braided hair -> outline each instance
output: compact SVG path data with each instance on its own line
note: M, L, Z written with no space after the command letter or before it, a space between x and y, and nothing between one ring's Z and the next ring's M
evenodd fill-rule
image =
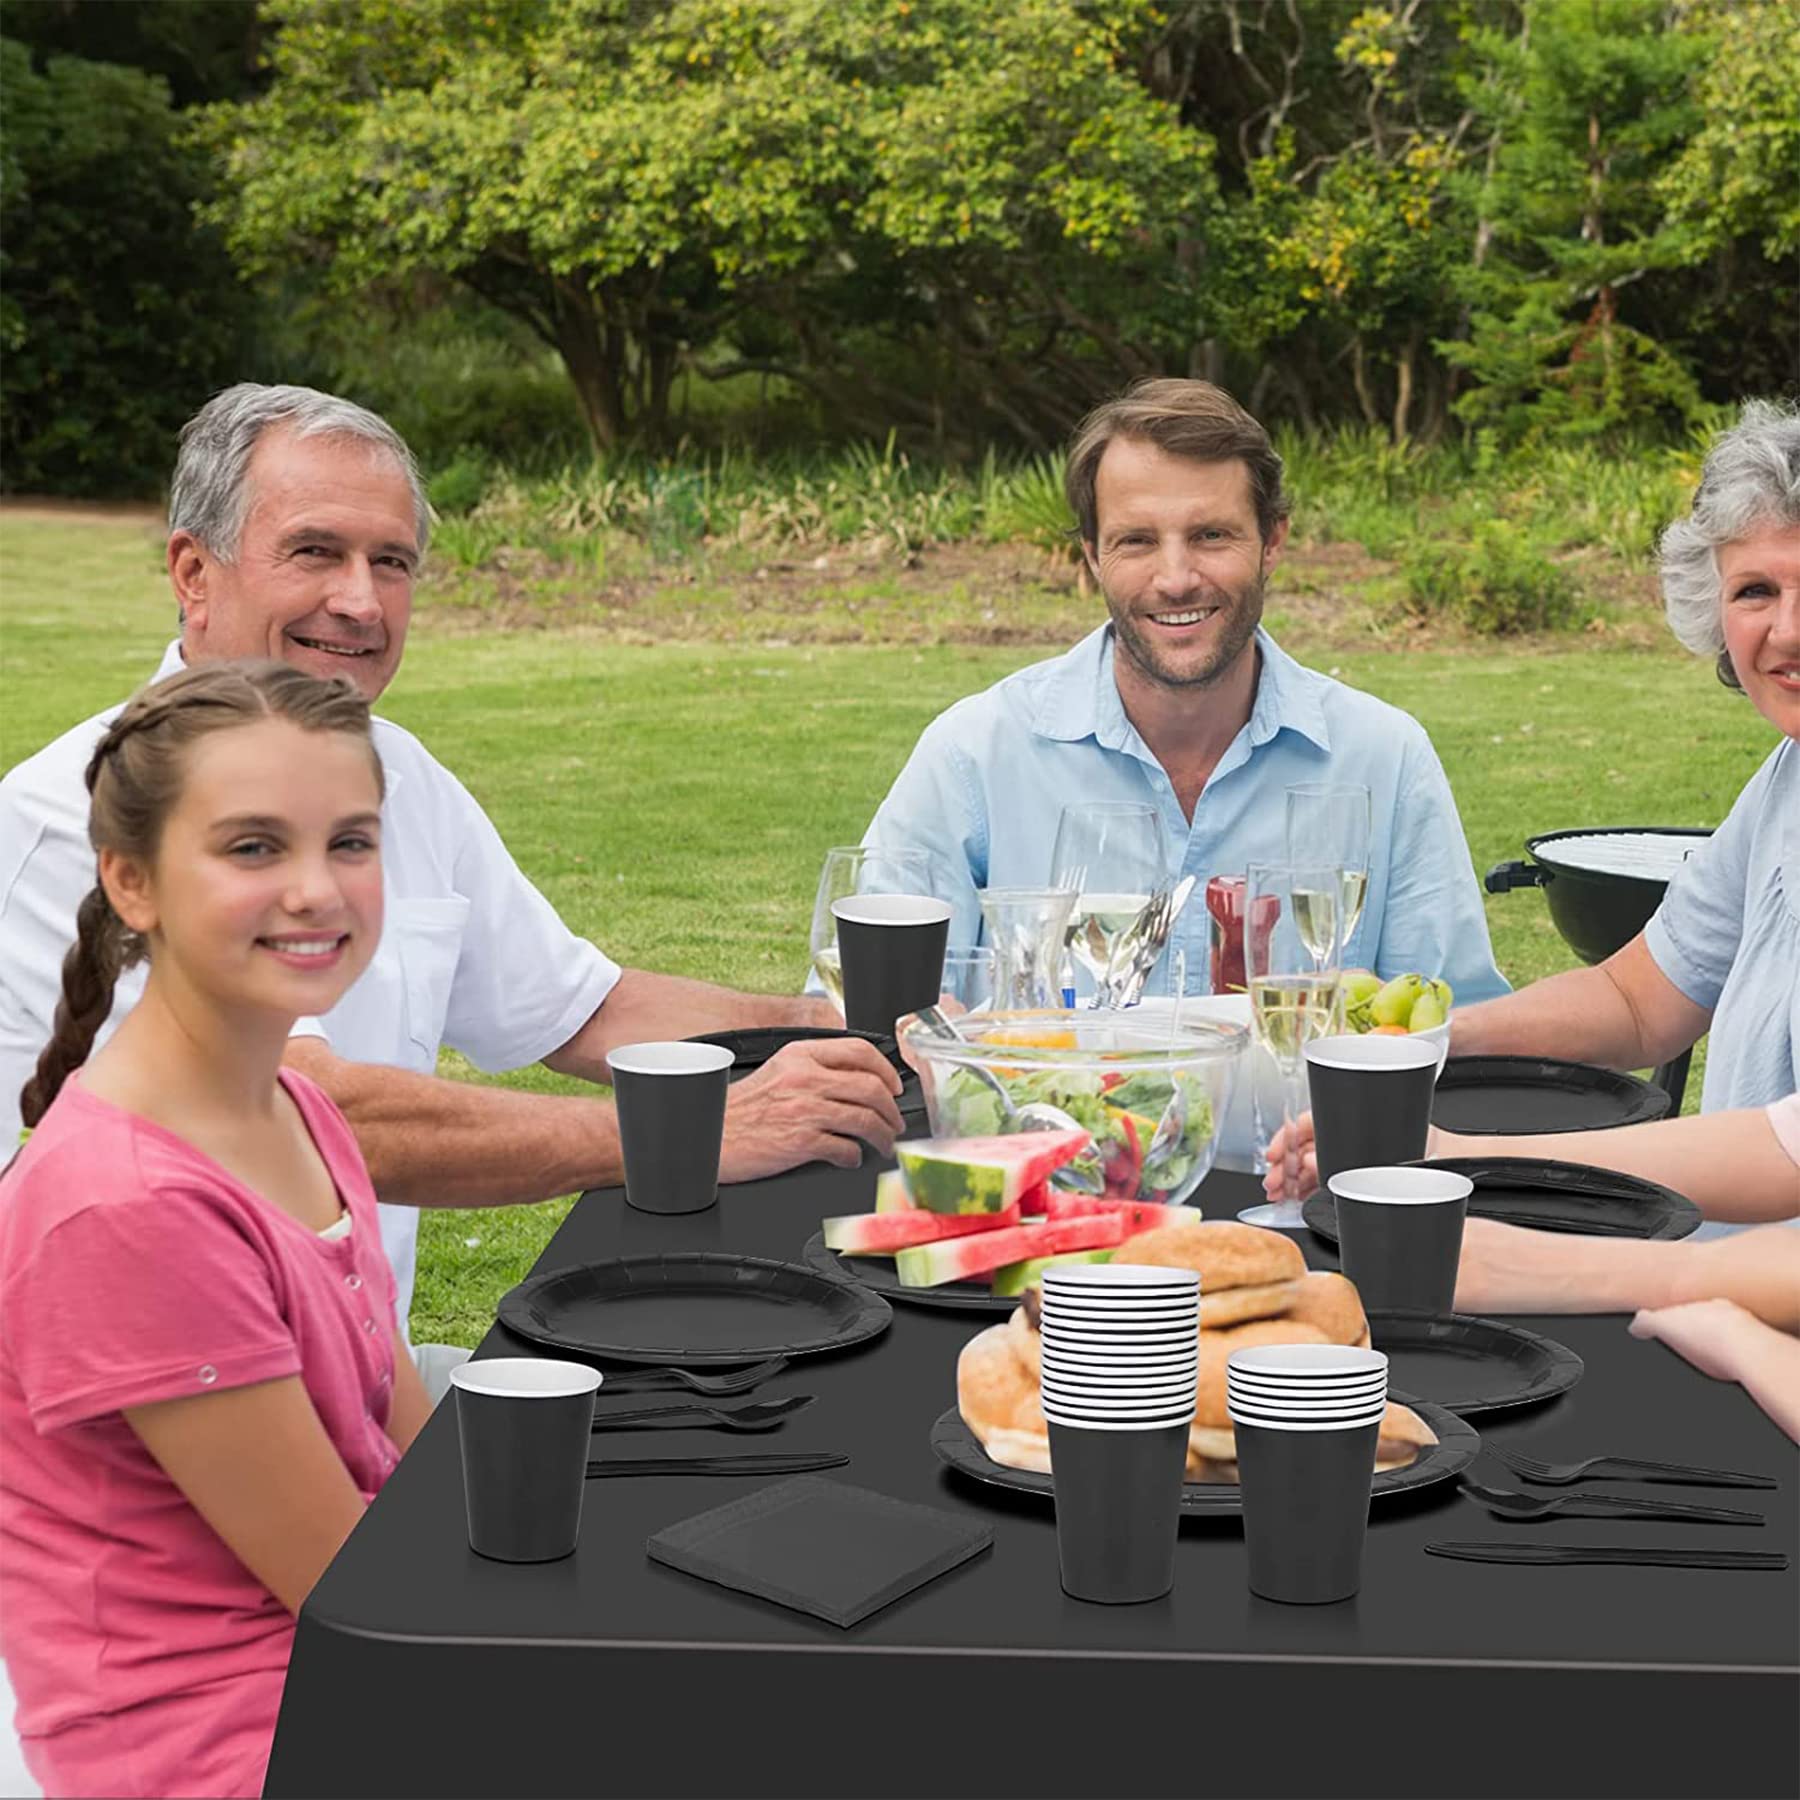
M274 660L215 664L187 670L143 689L116 715L93 752L84 777L91 800L88 835L96 853L108 850L153 862L166 820L181 798L188 746L205 735L271 718L281 718L309 732L347 731L368 744L379 791L383 774L372 744L368 703L344 680L319 679ZM112 1007L115 986L122 972L148 956L148 941L126 927L98 879L77 908L77 937L64 959L53 1033L20 1097L20 1113L26 1127L36 1127L68 1077L85 1060Z

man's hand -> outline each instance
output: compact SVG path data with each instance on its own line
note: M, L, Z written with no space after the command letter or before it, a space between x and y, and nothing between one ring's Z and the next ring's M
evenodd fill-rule
M1629 1328L1634 1337L1660 1340L1713 1379L1736 1382L1741 1378L1746 1340L1765 1327L1750 1313L1730 1299L1716 1298L1636 1313Z
M757 1072L731 1087L727 1105L720 1175L723 1182L737 1182L777 1173L814 1159L849 1169L860 1165L864 1143L887 1156L904 1125L895 1101L903 1084L887 1060L867 1042L854 1038L803 1041L787 1045Z

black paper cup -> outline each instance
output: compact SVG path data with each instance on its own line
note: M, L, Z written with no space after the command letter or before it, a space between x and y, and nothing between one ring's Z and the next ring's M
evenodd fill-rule
M1104 1604L1131 1604L1156 1600L1171 1591L1190 1422L1186 1416L1168 1424L1143 1429L1109 1430L1047 1421L1062 1585L1073 1598Z
M952 908L948 902L924 896L871 893L834 901L847 1025L854 1030L894 1033L897 1019L936 1004L942 995L943 968Z
M1416 1161L1425 1155L1434 1091L1441 1060L1436 1046L1409 1038L1344 1035L1315 1040L1304 1046L1320 1182L1343 1170Z
M724 1120L733 1055L729 1048L695 1042L647 1042L623 1047L608 1054L617 1108L628 1204L641 1212L674 1214L702 1211L716 1203Z
M1360 1589L1362 1558L1379 1429L1379 1417L1344 1428L1257 1421L1233 1414L1250 1588L1262 1598L1292 1604L1326 1604L1350 1598Z
M577 1544L599 1371L578 1364L537 1358L501 1358L466 1362L451 1371L459 1426L469 1543L478 1555L507 1562L545 1562L569 1556Z
M1358 1167L1331 1176L1329 1184L1336 1203L1342 1272L1356 1287L1365 1309L1414 1309L1442 1315L1453 1311L1464 1223L1473 1184L1467 1177L1447 1170L1420 1168Z

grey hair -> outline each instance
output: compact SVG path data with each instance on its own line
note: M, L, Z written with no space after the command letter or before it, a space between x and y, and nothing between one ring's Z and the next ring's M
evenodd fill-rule
M1710 446L1689 516L1669 526L1659 542L1660 580L1669 625L1682 644L1697 654L1719 656L1721 679L1734 686L1725 658L1718 551L1763 526L1800 526L1800 410L1784 401L1751 400L1744 403L1738 423L1721 433Z
M415 460L404 440L383 418L351 401L302 386L239 383L214 395L183 428L169 502L169 530L189 532L212 556L227 564L235 560L249 508L248 464L263 431L280 424L298 437L333 436L357 439L391 456L405 476L412 494L417 551L424 556L433 516Z

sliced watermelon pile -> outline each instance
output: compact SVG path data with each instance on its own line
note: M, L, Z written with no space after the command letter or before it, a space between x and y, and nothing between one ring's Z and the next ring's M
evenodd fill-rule
M845 1256L893 1256L902 1285L926 1286L990 1276L995 1294L1021 1294L1052 1263L1104 1261L1126 1234L1146 1227L1147 1216L1181 1211L1136 1203L1083 1201L1078 1208L1065 1207L1069 1198L1050 1188L1049 1176L1092 1144L1086 1131L1020 1133L998 1137L914 1141L900 1145L901 1168L878 1178L874 1212L823 1220L824 1244Z

